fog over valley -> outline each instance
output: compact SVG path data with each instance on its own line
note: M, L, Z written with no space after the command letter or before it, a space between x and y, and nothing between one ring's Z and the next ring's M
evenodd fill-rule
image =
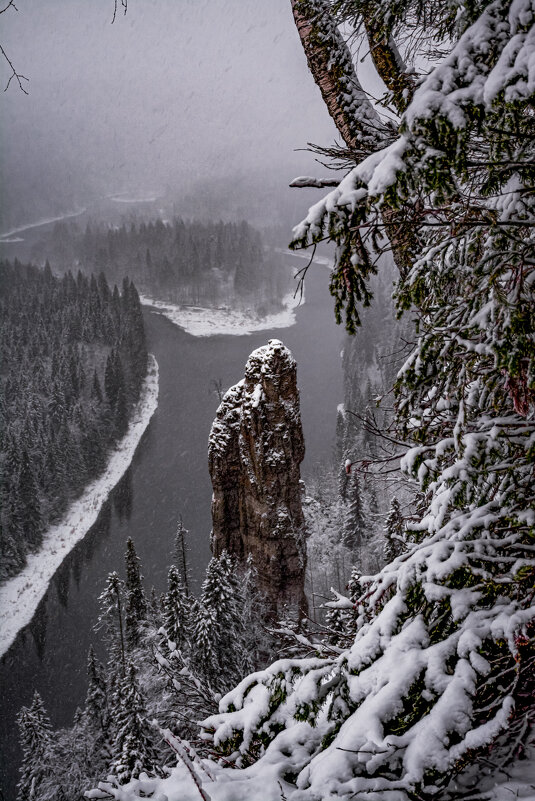
M316 87L310 79L287 0L234 0L218 3L188 0L151 2L130 0L126 17L120 8L113 25L113 0L25 0L2 15L2 44L17 70L30 80L21 82L30 94L22 94L14 80L2 99L2 195L1 224L3 232L39 218L72 211L99 197L112 194L131 199L165 196L181 204L180 212L224 217L247 216L280 222L280 207L306 209L307 201L315 196L284 189L292 178L303 172L317 171L310 153L294 152L311 141L328 145L334 141L336 133ZM6 62L1 63L1 77L5 86L11 73ZM287 224L298 222L296 215Z

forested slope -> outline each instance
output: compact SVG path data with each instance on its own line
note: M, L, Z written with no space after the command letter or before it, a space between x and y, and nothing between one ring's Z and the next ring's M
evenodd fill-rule
M59 517L88 481L96 477L104 467L108 450L127 430L130 407L138 398L147 365L147 354L143 322L137 290L127 278L123 283L122 292L110 288L104 275L87 277L79 273L75 279L70 272L61 278L54 277L49 266L43 270L31 265L3 262L0 266L0 346L2 361L0 376L1 394L1 483L0 578L13 575L24 565L27 553L38 549L46 526Z
M160 218L150 222L137 221L115 227L93 222L82 231L75 222L56 223L49 239L39 244L38 252L49 256L60 269L70 269L74 263L86 272L104 272L110 281L119 282L128 274L143 293L155 298L183 304L213 306L230 304L234 306L247 305L269 312L289 289L290 277L276 258L265 251L259 232L244 221L236 223L185 221L177 217L171 222L163 222Z

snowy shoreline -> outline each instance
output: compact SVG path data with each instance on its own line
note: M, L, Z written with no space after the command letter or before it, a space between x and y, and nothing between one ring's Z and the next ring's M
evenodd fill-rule
M127 433L111 453L104 473L88 485L81 496L73 502L59 523L51 526L45 534L39 552L28 555L27 564L19 574L5 581L0 587L0 658L7 652L20 630L30 623L56 571L66 556L85 535L94 524L104 503L129 466L139 443L158 404L158 365L153 355L149 355L148 372L143 385L140 399L134 409Z
M290 327L296 323L295 309L304 302L304 292L302 298L294 297L293 293L289 293L281 300L284 307L282 311L259 318L251 312L235 310L224 308L210 308L183 306L153 299L147 296L140 295L141 304L152 308L154 312L164 316L192 336L203 337L222 335L245 336L259 331Z
M8 238L13 236L16 234L35 228L75 217L77 217L85 213L86 209L85 208L78 211L65 214L57 217L49 218L45 218L33 223L25 225L21 227L13 229L2 234L0 234L0 243L19 242L24 241L24 239L18 238L14 239Z

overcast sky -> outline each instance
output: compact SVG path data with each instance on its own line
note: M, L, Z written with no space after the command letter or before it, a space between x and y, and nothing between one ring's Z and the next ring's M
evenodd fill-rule
M289 0L129 0L126 18L119 14L112 26L113 0L17 0L18 14L10 9L2 15L1 43L19 71L30 78L27 97L13 83L0 100L4 181L8 201L28 192L43 193L45 185L53 198L55 175L59 185L90 186L99 191L158 191L196 180L248 172L269 176L281 172L288 180L300 173L315 171L312 156L293 152L310 141L328 145L335 140L334 128L308 69L294 25ZM10 71L3 64L1 76L6 83Z

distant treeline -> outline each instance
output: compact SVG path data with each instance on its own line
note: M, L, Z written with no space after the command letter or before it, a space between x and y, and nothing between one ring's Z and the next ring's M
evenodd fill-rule
M0 371L0 506L0 579L15 574L25 563L27 553L39 549L44 529L64 512L68 504L104 467L109 449L127 431L130 409L138 398L147 367L146 341L139 297L135 285L125 278L121 294L116 287L111 289L104 274L88 277L79 272L76 278L69 272L61 278L54 277L48 264L43 270L16 262L0 262L0 349L2 356Z
M158 219L153 222L134 222L115 227L92 223L82 231L75 222L62 222L55 225L49 240L39 246L61 269L68 269L75 266L89 273L103 271L110 281L120 282L126 274L131 276L142 292L157 298L185 304L251 306L264 313L272 310L288 290L290 277L277 258L267 258L259 233L247 223L213 223L187 222L178 218L167 224Z

